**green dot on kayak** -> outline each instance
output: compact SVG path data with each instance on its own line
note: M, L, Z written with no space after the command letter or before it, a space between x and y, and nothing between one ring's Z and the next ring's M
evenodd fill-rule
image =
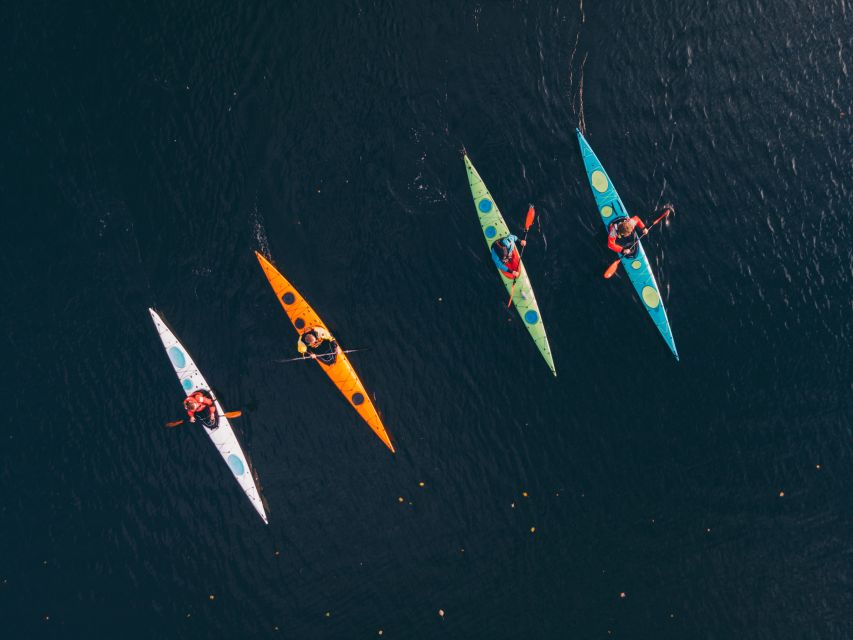
M607 190L609 185L607 178L604 173L600 170L595 170L591 175L591 181L592 185L598 192L603 193Z
M658 307L660 303L660 297L656 289L648 285L643 288L642 293L642 297L645 303L648 307L653 309Z
M639 269L642 265L642 263L638 260L634 260L631 264L632 268L636 270Z
M604 218L608 218L613 215L613 210L611 206L610 205L606 205L601 209L601 213Z

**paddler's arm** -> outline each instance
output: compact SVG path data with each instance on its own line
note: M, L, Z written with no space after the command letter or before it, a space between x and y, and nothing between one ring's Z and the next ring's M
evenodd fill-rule
M646 229L646 226L639 216L633 216L631 219L635 222L637 227L642 230Z
M607 245L609 249L617 253L621 253L623 249L617 243L615 237L608 235L608 241Z

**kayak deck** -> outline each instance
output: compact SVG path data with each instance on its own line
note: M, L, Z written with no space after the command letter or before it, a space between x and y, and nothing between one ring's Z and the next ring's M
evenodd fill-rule
M328 365L316 361L354 409L388 448L391 452L395 452L389 436L370 398L345 353L338 353L335 364ZM284 276L262 255L256 251L256 256L279 302L299 335L307 328L321 327L329 331L327 327L307 302Z
M550 347L539 309L530 280L523 263L519 262L519 274L512 300L517 311L534 342L552 373L556 376L556 371ZM465 153L464 161L475 206L489 253L494 241L511 234L504 220L497 205L477 171ZM512 290L513 280L498 273L498 276L503 282L508 294Z
M209 393L215 404L219 426L215 430L200 424L211 440L249 500L264 522L268 525L268 519L264 505L257 486L253 477L251 467L227 418L211 387L210 387L187 351L156 311L148 309L170 361L187 396L201 389Z
M636 254L632 257L621 257L621 264L657 328L675 358L679 361L679 357L661 295L642 244L638 238ZM580 131L576 129L582 157L588 178L602 222L608 231L612 222L629 215L610 179L599 160Z

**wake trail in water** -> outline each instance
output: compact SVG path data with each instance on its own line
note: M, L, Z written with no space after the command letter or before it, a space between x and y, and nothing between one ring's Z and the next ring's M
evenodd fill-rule
M258 248L259 252L265 256L270 256L268 237L266 231L263 216L259 210L256 197L254 206L250 215L250 219L252 226L252 234Z
M579 47L582 27L585 22L585 14L583 4L583 0L580 0L579 4L580 22L576 34L574 46L570 57L569 66L569 90L571 98L571 106L578 127L582 133L586 134L583 99L583 81L584 69L588 55L588 53L585 54L579 68L579 77L578 91L573 93L574 83L574 61Z

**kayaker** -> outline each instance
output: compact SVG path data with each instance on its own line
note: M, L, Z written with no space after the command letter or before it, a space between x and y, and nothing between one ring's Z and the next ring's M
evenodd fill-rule
M184 407L187 412L190 422L196 422L196 414L202 413L200 416L205 425L217 425L215 404L208 391L202 390L198 390L187 397L184 401ZM204 420L203 411L209 411L208 421Z
M608 237L608 248L627 257L633 256L636 252L636 244L635 227L645 231L646 227L638 215L632 217L624 217L615 221L609 226Z
M503 276L510 279L516 279L519 275L520 259L518 251L516 247L516 242L523 247L526 245L526 240L518 240L517 236L511 234L503 238L496 240L491 247L491 256L495 264Z
M302 333L297 344L297 348L300 354L307 355L327 365L333 365L336 361L337 355L340 350L336 341L330 333L324 327L313 327Z

